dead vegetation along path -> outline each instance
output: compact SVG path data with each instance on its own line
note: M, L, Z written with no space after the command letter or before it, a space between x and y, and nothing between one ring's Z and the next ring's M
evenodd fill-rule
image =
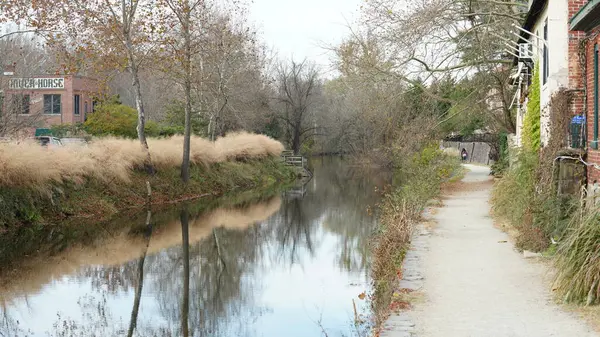
M548 270L544 264L523 258L512 246L507 235L495 227L491 218L489 201L492 184L488 175L489 168L477 166L466 166L470 170L463 180L465 188L452 194L444 201L444 205L433 217L437 222L427 240L426 249L421 251L420 273L424 278L422 291L424 299L416 303L412 312L391 317L384 335L392 337L416 336L421 337L546 337L550 336L569 337L600 337L587 325L575 315L566 312L553 302L548 283Z

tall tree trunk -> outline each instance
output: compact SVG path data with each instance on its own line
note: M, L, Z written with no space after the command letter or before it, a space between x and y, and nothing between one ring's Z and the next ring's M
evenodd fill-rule
M132 18L127 19L127 15L124 15L124 29L123 33L125 37L128 63L128 69L132 77L132 85L134 89L134 95L138 116L137 131L138 139L140 142L143 149L146 153L145 167L149 174L154 174L154 169L145 133L145 122L146 124L145 112L143 103L141 86L139 78L139 68L136 63L133 44L131 40L131 35L128 21Z
M136 106L138 113L137 135L143 149L146 153L146 157L144 165L146 170L149 174L154 174L155 170L153 165L149 148L145 134L145 115L142 98L141 87L137 70L132 73L133 78L133 83L135 96Z
M295 155L298 155L300 152L300 145L301 147L300 138L301 128L299 125L294 128L293 132L292 151L293 149Z
M148 152L149 148L146 137L145 132L145 111L144 109L140 83L139 79L139 75L137 69L132 71L131 71L133 79L134 94L135 98L136 107L138 114L137 132L138 138L143 148Z
M212 134L213 121L214 117L211 112L210 118L209 116L209 121L207 129L207 134L209 138L209 140L214 141L213 137L212 136L213 132Z
M183 157L181 171L181 178L184 183L188 183L190 178L190 168L191 118L191 112L192 108L191 103L191 75L191 48L190 25L190 15L189 10L185 12L185 22L183 26L184 34L184 55L184 67L185 77L184 81L185 99L185 113L184 136Z
M184 284L182 304L181 327L182 333L184 337L189 337L189 331L188 323L189 315L189 302L190 282L189 239L189 215L187 207L184 205L180 215L182 230L183 261L183 278Z

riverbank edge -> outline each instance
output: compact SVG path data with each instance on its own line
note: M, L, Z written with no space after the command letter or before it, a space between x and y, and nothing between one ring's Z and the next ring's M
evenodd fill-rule
M404 292L399 287L404 259L410 246L414 231L417 226L423 219L422 215L426 208L439 203L442 190L460 182L466 172L456 157L450 156L436 149L427 148L421 152L414 155L409 162L396 170L395 174L403 178L402 182L395 182L391 187L391 191L386 194L379 208L380 212L380 225L372 241L371 252L373 257L372 266L372 291L370 295L371 306L374 317L374 323L373 335L378 336L383 324L393 311L404 308L411 305L403 300L404 296L399 296Z
M34 229L41 226L48 226L59 223L84 221L103 222L122 213L137 212L146 205L147 195L146 182L149 182L152 190L151 201L154 207L209 197L214 198L233 192L240 192L291 183L297 178L295 172L278 158L268 158L244 161L234 161L205 166L195 165L191 167L191 178L188 184L181 182L180 169L176 167L160 170L151 176L140 170L133 170L130 184L106 183L93 179L88 179L82 182L70 182L54 185L50 192L24 187L5 187L0 189L0 235L22 227Z
M597 224L600 213L600 209L587 195L573 192L571 194L560 192L556 166L553 159L560 154L561 147L554 145L539 151L523 150L515 155L515 164L508 168L495 183L491 198L492 212L497 224L511 235L517 250L538 253L547 257L553 266L552 294L556 301L587 307L600 305L600 257L597 247L600 242L600 228Z
M175 203L200 201L206 199L207 204L218 204L221 199L232 205L248 202L267 195L271 196L297 180L296 172L277 158L270 158L246 161L218 163L210 167L196 166L191 167L191 179L187 186L182 183L177 168L162 170L150 177L142 171L134 171L131 183L125 186L106 184L91 180L77 184L72 183L55 187L51 195L25 188L0 188L0 223L4 224L0 230L0 272L11 264L24 256L34 255L46 251L51 254L64 248L65 242L70 244L79 242L78 236L89 238L116 219L123 218L135 219L144 209L146 198L146 181L150 181L152 188L152 204L153 213L157 213ZM67 237L62 239L56 237Z

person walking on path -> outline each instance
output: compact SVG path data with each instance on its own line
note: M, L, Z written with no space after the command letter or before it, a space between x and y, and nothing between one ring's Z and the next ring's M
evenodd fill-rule
M468 154L466 149L464 147L461 152L461 156L462 162L466 162L468 157Z

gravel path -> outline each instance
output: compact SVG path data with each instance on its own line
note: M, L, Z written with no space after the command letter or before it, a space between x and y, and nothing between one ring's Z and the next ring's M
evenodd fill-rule
M481 183L489 180L487 167L468 166L469 172L463 181L468 183L464 191L457 192L445 200L445 206L432 216L437 222L431 234L426 231L416 235L405 269L406 284L414 286L416 281L424 295L422 303L416 303L412 311L391 317L382 336L393 337L540 337L556 336L563 337L600 337L583 322L573 315L565 312L553 303L547 282L547 271L543 264L525 259L513 249L506 234L495 228L489 215L490 207L488 203L492 184Z

